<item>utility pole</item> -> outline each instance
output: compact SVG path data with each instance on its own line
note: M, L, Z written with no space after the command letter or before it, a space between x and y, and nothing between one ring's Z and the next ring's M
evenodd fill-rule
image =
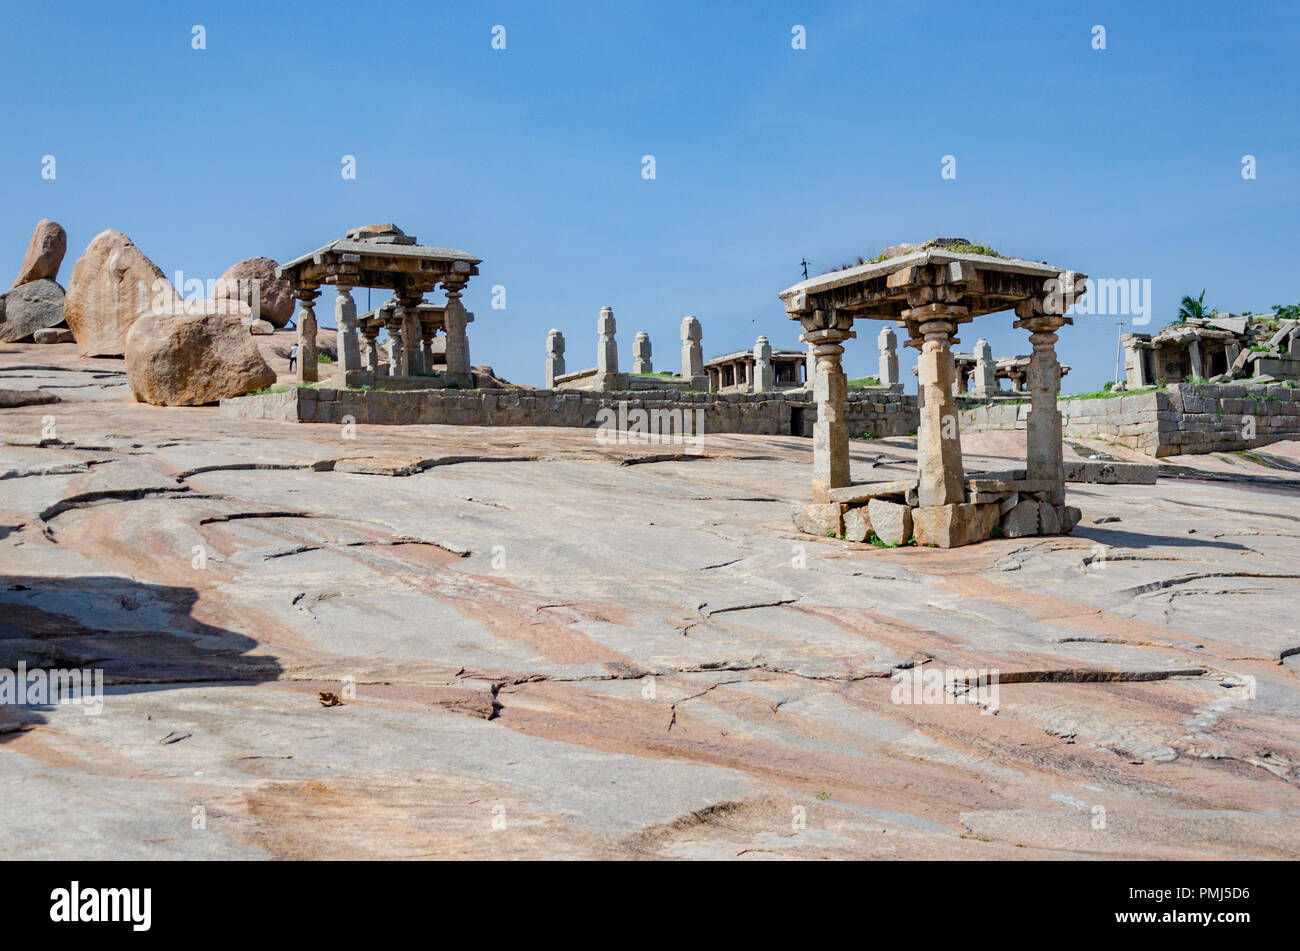
M1123 349L1122 340L1124 324L1123 318L1116 320L1117 328L1117 349L1115 371L1114 383L1118 385Z

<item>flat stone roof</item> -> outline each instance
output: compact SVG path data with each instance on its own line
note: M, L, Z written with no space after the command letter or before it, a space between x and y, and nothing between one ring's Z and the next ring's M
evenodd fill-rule
M1085 274L1042 262L949 251L935 248L918 251L873 263L866 263L804 280L778 293L792 319L817 309L847 312L855 318L898 320L907 308L908 290L938 282L958 289L969 317L1011 309L1019 302L1046 295L1045 282L1068 272L1076 279L1075 297L1083 295ZM901 280L893 277L909 269L915 269Z
M705 364L707 366L734 361L746 357L754 357L752 348L748 350L736 351L709 359ZM807 350L773 349L772 354L772 359L783 358L804 360L807 356Z

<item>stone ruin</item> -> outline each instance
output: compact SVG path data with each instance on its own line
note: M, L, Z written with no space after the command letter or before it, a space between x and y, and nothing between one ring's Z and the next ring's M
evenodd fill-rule
M1061 373L1055 350L1057 330L1074 321L1064 313L1085 290L1085 275L1044 264L932 247L810 278L780 293L788 316L800 323L816 358L812 500L794 511L795 526L806 532L863 541L874 537L888 545L915 543L946 548L968 544L1001 534L1011 537L1069 532L1081 517L1078 508L1066 505L1061 416L1057 407ZM856 337L855 320L889 320L908 331L908 345L919 350L917 478L883 483L852 484L845 413L847 381L840 363L846 341ZM1029 331L1032 350L1027 369L1029 401L1026 468L996 473L969 473L964 470L955 397L956 366L952 349L959 326L979 316L1010 310L1016 312L1016 327Z
M1300 381L1300 321L1279 319L1274 314L1256 315L1223 314L1172 323L1155 334L1130 333L1122 337L1125 356L1125 383L1129 390L1196 380L1215 383L1246 380L1264 383L1278 381Z
M953 352L955 370L954 395L978 399L1019 396L1028 391L1028 374L1031 357L1027 355L994 358L991 346L985 338L979 338L972 354ZM1070 371L1070 366L1061 364L1060 375L1064 378ZM1002 389L1001 381L1009 381L1010 389ZM919 372L915 366L912 371L914 376Z
M773 350L766 336L759 336L752 349L733 352L709 360L704 366L710 393L758 393L806 388L807 384L805 377L807 360L805 350Z
M466 326L472 318L460 300L468 280L477 273L480 260L461 250L420 245L392 223L355 228L342 238L278 267L277 276L289 282L300 307L298 382L318 381L315 304L322 285L334 284L338 295L335 308L339 337L339 374L348 386L366 385L378 370L378 359L374 351L380 323L391 339L390 376L402 378L434 374L429 338L440 330L445 335L443 385L473 387ZM374 368L368 371L362 367L357 311L350 292L359 286L393 291L392 308L382 307L365 315L375 336L366 338L367 363ZM441 285L448 301L437 318L432 310L421 311L425 295Z
M681 323L682 353L681 371L678 375L655 374L652 361L652 346L648 333L641 331L635 335L633 346L633 363L631 373L620 372L615 317L611 307L602 307L597 322L597 366L566 373L564 353L566 344L562 333L554 328L548 333L545 376L547 388L607 392L654 389L690 391L704 391L708 389L708 379L705 373L701 345L702 333L700 323L694 316L686 316Z

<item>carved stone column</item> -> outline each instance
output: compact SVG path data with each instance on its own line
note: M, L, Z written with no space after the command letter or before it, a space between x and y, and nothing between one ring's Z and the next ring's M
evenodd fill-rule
M469 316L461 301L464 284L444 283L447 303L444 313L444 331L446 338L446 364L445 379L447 383L463 388L472 388L473 382L471 371L469 344L466 330Z
M556 378L565 375L566 370L564 352L565 354L565 342L562 332L557 329L552 329L549 333L547 339L547 356L545 370L545 385L547 389L554 389Z
M435 359L433 347L433 342L436 336L437 329L435 325L420 321L420 346L421 362L425 373L434 373L435 365Z
M1065 499L1063 464L1062 421L1058 406L1061 372L1054 345L1058 338L1055 331L1073 319L1059 315L1039 313L1016 321L1015 326L1030 331L1030 340L1033 347L1027 374L1031 405L1027 420L1027 477L1032 480L1047 480L1053 484L1049 498L1051 504L1062 505Z
M362 346L364 370L372 374L379 375L378 327L370 327L362 330L363 348Z
M918 373L918 401L920 412L918 431L918 500L920 506L936 506L965 502L964 473L956 405L953 395L955 368L951 347L958 342L955 336L959 318L966 313L965 308L931 302L904 312L913 346L919 344Z
M297 382L302 383L318 382L317 341L317 324L314 312L314 303L320 292L318 286L306 286L295 289L294 295L299 301Z
M403 322L400 304L386 320L385 325L389 335L389 376L406 376L408 371L403 335Z
M775 375L772 360L772 349L768 340L765 335L757 338L753 352L755 363L754 384L751 390L755 393L767 392L775 389Z
M647 333L643 331L636 333L633 344L633 374L653 374L652 351L650 339Z
M343 374L361 369L361 358L357 330L357 311L355 302L351 294L351 287L338 284L335 305L335 314L338 338L339 371Z
M398 298L396 312L401 322L404 358L403 374L408 376L424 372L424 363L421 351L422 333L418 307L422 300L422 296L405 295Z
M691 388L709 390L713 384L713 373L707 373L704 366L702 346L702 326L695 316L685 316L681 322L680 331L682 346L682 360L681 377L691 381Z
M845 417L847 382L841 363L844 342L857 336L851 329L852 316L828 314L819 310L800 320L806 332L799 338L810 345L816 362L814 397L817 403L817 418L814 426L812 503L829 503L829 490L849 485L851 480L848 447L848 431Z
M897 344L897 336L892 326L886 326L881 331L878 337L879 353L879 378L881 386L894 386L899 384L899 365L896 348Z

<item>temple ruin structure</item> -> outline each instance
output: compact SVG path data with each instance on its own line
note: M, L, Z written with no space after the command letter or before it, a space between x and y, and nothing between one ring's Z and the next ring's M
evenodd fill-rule
M953 548L1001 534L1016 536L1069 532L1079 518L1079 510L1065 504L1061 416L1057 408L1061 371L1055 352L1058 329L1073 322L1065 313L1085 291L1085 275L1037 262L929 248L811 278L780 292L788 316L803 326L802 340L811 345L817 361L814 392L817 405L810 504L796 509L795 522L801 530L862 541L874 536L886 544L915 543ZM899 482L852 484L845 413L847 382L841 363L845 343L857 336L854 326L858 320L886 320L907 330L908 345L919 351L917 478ZM1015 326L1028 332L1032 350L1027 370L1030 400L1026 468L998 473L966 473L963 463L954 390L956 367L952 350L959 326L979 316L1006 311L1015 311Z
M315 302L323 285L334 285L339 296L335 309L339 335L340 375L350 383L364 382L359 333L363 335L366 359L377 371L377 329L372 342L359 324L351 289L362 287L391 290L394 295L391 308L380 308L366 315L372 328L379 320L393 342L390 375L401 377L433 373L431 336L439 330L445 335L443 385L473 386L466 326L472 318L460 300L469 278L477 274L480 260L461 250L423 246L392 223L355 228L344 237L278 267L277 276L289 281L299 305L298 330L298 382L318 381ZM441 285L448 299L437 321L430 311L421 313L425 295Z
M1170 324L1155 334L1129 333L1122 338L1125 355L1125 384L1130 389L1192 381L1223 382L1239 379L1300 381L1300 321L1278 319L1274 314L1254 315L1221 314L1201 319L1194 318Z

